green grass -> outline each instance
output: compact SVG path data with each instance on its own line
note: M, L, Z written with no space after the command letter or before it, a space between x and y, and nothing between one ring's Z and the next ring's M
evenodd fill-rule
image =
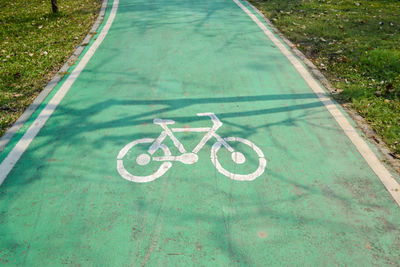
M59 13L51 14L51 0L10 0L0 2L0 133L0 137L21 114L73 52L76 47L88 32L98 15L102 0L59 0Z
M378 135L382 137L395 154L400 155L400 14L400 2L396 0L378 0L374 1L360 0L355 1L341 0L250 0L253 4L267 16L281 32L297 46L324 74L332 84L341 93L335 96L341 103L348 103L366 119Z

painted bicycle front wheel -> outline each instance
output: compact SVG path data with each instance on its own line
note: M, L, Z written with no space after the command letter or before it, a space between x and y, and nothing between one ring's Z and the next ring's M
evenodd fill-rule
M239 142L247 146L256 153L258 160L258 165L257 169L253 172L248 174L237 174L229 171L221 165L217 155L219 150L223 144L222 142L217 142L212 146L211 153L210 157L213 164L218 171L222 174L234 180L241 181L251 181L262 175L266 167L266 160L263 153L260 148L258 148L255 144L248 140L238 137L228 137L222 139L226 142ZM242 164L246 160L244 154L239 151L234 151L231 156L234 163L237 164Z

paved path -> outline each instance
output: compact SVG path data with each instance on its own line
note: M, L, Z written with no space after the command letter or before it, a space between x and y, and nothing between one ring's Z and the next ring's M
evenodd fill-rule
M284 55L285 49L262 22L260 17L246 3L229 0L202 1L198 0L115 0L111 0L100 32L70 76L66 77L1 154L0 177L6 178L0 188L0 262L13 266L56 266L66 264L74 266L232 266L313 265L396 266L400 261L400 209L396 203L396 183L367 147L352 129L342 130L348 123L335 105L318 92L319 85L307 76L291 54Z

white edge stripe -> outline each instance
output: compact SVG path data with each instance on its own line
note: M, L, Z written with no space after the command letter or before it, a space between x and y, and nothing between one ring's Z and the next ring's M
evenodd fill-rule
M319 99L325 106L343 130L348 137L356 147L359 152L384 185L398 205L400 206L400 186L383 164L380 161L371 149L358 133L339 109L327 95L324 90L303 65L272 32L247 8L237 0L233 0L260 28L265 34L279 49L288 59L293 65L307 83L312 89Z
M41 112L26 132L7 156L0 165L0 185L1 185L9 173L33 140L43 126L52 114L69 90L95 52L102 42L107 34L114 20L118 8L119 0L114 0L113 5L106 23L97 38L91 46L73 71L57 92Z

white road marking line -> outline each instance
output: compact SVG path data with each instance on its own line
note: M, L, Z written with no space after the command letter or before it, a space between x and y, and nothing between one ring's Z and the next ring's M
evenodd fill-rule
M29 146L32 141L49 118L67 93L84 68L106 36L114 20L118 8L119 0L114 0L112 8L108 19L102 30L97 38L67 79L58 91L49 102L15 146L12 150L2 162L0 165L0 185L1 185L9 173Z
M325 106L352 142L371 168L379 178L396 202L400 207L400 186L383 164L380 161L371 149L350 123L347 119L333 102L326 94L324 90L308 71L304 66L268 28L251 12L241 3L237 0L233 0L261 29L268 38L274 43L293 65L307 83L312 89L319 99Z

